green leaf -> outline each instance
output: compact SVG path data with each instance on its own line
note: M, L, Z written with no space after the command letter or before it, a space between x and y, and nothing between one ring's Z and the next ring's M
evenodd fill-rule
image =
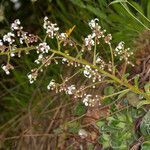
M118 99L120 99L130 91L126 91L122 92L122 93L118 95Z
M88 10L94 14L98 17L104 19L108 18L107 17L103 11L102 11L98 8L96 8L90 5L88 5L86 6L87 10Z
M140 76L138 75L137 74L134 78L134 83L137 88L139 85L139 81L138 83Z
M144 101L140 101L137 106L137 108L138 110L141 106L150 104L150 100L142 100Z
M73 4L78 6L82 8L86 8L85 7L84 3L80 0L70 0Z
M125 128L126 124L122 122L119 122L116 126L123 129Z
M143 118L140 126L140 129L143 135L150 135L150 109Z
M87 150L93 150L94 149L94 145L91 143L87 143Z
M146 93L149 94L150 94L150 82L148 83L144 86L144 88Z
M67 124L68 128L68 131L71 133L78 133L80 126L79 122L72 122Z
M111 5L116 3L127 2L127 0L116 0L112 1L109 5Z
M149 150L150 148L150 141L146 141L144 142L143 142L141 146L141 150Z
M96 124L99 128L102 128L105 124L105 122L101 121L97 121Z
M83 105L80 101L75 108L74 113L74 115L81 116L82 115L86 112L86 108L85 105Z
M106 87L105 87L104 91L104 95L110 95L114 93L115 91L114 87L112 86L108 86Z
M137 107L140 101L139 97L140 96L132 92L130 92L126 95L128 96L126 97L130 105L134 106L132 107Z
M150 2L149 0L147 7L147 16L150 20Z
M131 4L139 11L144 14L143 9L137 2L132 1Z

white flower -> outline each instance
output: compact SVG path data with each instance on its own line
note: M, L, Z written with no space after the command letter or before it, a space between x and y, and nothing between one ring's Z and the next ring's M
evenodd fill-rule
M3 43L1 39L0 42L0 46L3 46Z
M48 53L49 49L50 51L50 46L45 42L42 43L41 42L37 48L38 52L37 50L37 53L41 52L44 53Z
M118 51L122 49L124 49L124 44L125 44L122 40L118 45L115 50Z
M88 136L88 132L86 130L82 129L81 128L78 132L78 135L83 139L87 137Z
M15 53L11 52L10 55L12 57L16 56L15 55Z
M91 71L91 67L87 65L86 64L84 71L83 72L85 77L90 78L92 77Z
M95 43L93 39L95 35L96 34L92 34L91 36L91 34L87 36L84 41L85 42L85 46L89 49L87 50L91 50L91 47L94 46Z
M15 40L12 38L16 36L12 33L10 32L9 32L3 36L3 41L5 42L9 42L7 43L12 44Z
M28 32L22 32L21 36L20 34L17 35L21 37L19 39L20 44L21 44L25 43L22 41L26 41L28 37L27 36Z
M37 74L38 76L37 72L33 72L27 75L27 76L29 80L30 84L32 84L35 80L36 82Z
M47 16L46 18L45 16L44 21L43 28L46 29L46 32L50 38L54 38L54 37L57 33L59 29L59 26L58 28L56 23L54 23L54 24L49 21Z
M67 87L66 94L72 95L76 88L75 85L70 85L72 86Z
M92 97L91 99L92 95L91 94L87 94L87 96L86 94L83 100L83 102L85 106L89 106L89 101L91 101Z
M2 65L2 68L8 76L10 73L10 71L6 68L8 67L4 65L3 67Z
M67 39L67 34L66 33L62 33L58 36L59 40L63 40L62 41Z
M49 90L53 90L56 86L55 80L53 78L48 85L47 88Z
M7 75L11 74L10 73L10 70L13 70L15 68L10 64L5 64L7 65L2 65L2 69L4 70Z
M96 64L97 64L101 65L99 66L101 69L105 69L104 68L106 64L102 58L98 56L96 59Z
M66 64L65 63L69 62L66 58L62 58L62 64Z
M41 59L42 61L43 55L44 54L39 54L38 59L34 61L36 62L34 63L40 64Z
M93 19L88 23L90 28L92 29L96 28L97 25L98 27L98 23L96 23L100 21L98 20L100 19L96 18L94 19Z
M11 24L11 29L12 31L16 30L23 29L23 27L19 25L21 24L21 23L19 19L17 19L14 21L15 22Z

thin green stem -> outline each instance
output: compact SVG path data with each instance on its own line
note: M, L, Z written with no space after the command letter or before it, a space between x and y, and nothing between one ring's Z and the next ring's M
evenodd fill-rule
M96 37L95 40L94 50L93 59L93 65L96 65L96 50L97 46L96 41Z
M23 51L27 51L28 53L28 51L36 49L36 47L32 46L31 47L19 48L18 48L15 50L13 50L13 53L22 52ZM0 56L3 55L8 55L9 53L9 56L11 52L9 51L7 52L0 52Z
M115 96L122 93L126 93L130 91L130 89L127 89L120 91L106 96L103 96L102 99L103 99Z
M51 49L50 51L53 53L60 55L72 61L77 62L81 64L87 65L94 69L99 70L97 71L103 74L111 79L115 82L131 90L131 91L136 93L139 94L143 95L147 100L150 100L150 95L147 94L142 91L144 90L139 89L139 88L132 85L126 80L120 80L119 78L112 74L99 68L99 67L90 63L83 59L78 59L74 57L68 55L60 51ZM13 51L15 53L17 53L19 51L27 51L34 50L37 48L33 46L25 48L19 48ZM1 52L0 55L6 55L10 54L9 50L8 52Z
M113 50L111 44L109 44L111 55L111 57L112 61L111 59L112 63L112 67L113 75L115 75L115 71L114 58Z
M54 53L58 54L65 57L66 58L72 61L74 61L82 64L87 65L94 69L96 69L101 73L105 75L121 85L124 86L129 89L133 92L137 93L138 94L142 94L146 99L150 100L150 95L148 95L145 93L140 89L128 83L128 81L124 80L126 81L121 81L120 79L113 75L101 69L97 66L95 66L83 59L81 60L75 58L71 56L65 54L65 53L55 50L51 49L50 51Z
M42 68L51 58L52 60L52 56L53 57L55 53L51 53L53 54L46 60L46 62L41 65L37 70L38 72L41 68L42 70Z

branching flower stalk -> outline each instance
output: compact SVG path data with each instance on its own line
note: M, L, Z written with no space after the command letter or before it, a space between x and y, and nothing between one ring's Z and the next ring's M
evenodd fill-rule
M150 102L150 95L145 92L141 89L136 86L130 84L126 78L122 78L120 79L117 75L117 65L115 65L115 58L119 58L120 62L124 61L128 65L134 66L130 59L133 53L129 48L125 48L124 42L120 42L117 47L113 49L111 43L112 38L111 34L106 34L106 30L102 30L100 25L98 23L99 20L97 18L90 21L89 26L92 31L84 40L83 44L80 47L78 43L72 39L70 35L74 28L74 26L69 33L59 33L59 28L56 23L49 21L47 17L45 17L43 27L46 31L46 35L43 41L36 35L30 34L24 31L19 20L15 20L11 27L12 32L7 33L0 42L0 56L5 55L8 57L7 63L6 65L2 65L2 69L7 73L5 74L10 74L10 70L14 69L13 65L10 64L10 59L18 54L19 58L24 51L27 55L32 50L36 51L39 57L34 61L38 65L37 68L32 69L28 76L29 80L31 84L36 80L40 71L42 72L44 68L46 68L53 63L58 64L69 66L74 68L75 72L74 74L64 80L62 77L62 83L57 83L53 78L47 86L48 90L55 90L57 94L59 92L64 92L68 95L72 96L76 99L82 99L84 104L91 107L96 105L100 105L100 102L103 98L112 97L125 92L131 91L140 95L144 95L142 96ZM108 84L119 84L122 88L122 90L107 96L96 95L92 95L88 90L89 88L93 88L97 87L104 82ZM111 61L107 62L99 55L99 44L107 44L110 50ZM72 79L78 75L80 75L88 81L89 85L81 86L79 87L75 84L70 84ZM53 48L47 43L47 39L56 40L57 44L57 49ZM21 43L16 45L17 41ZM91 58L88 56L92 54ZM18 47L18 45L22 47Z

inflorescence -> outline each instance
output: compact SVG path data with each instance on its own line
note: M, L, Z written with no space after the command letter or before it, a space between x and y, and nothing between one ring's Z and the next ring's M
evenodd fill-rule
M96 45L98 45L102 42L99 40L103 40L105 44L111 45L112 38L111 34L106 34L106 30L102 30L101 26L99 25L99 21L97 18L92 20L88 24L92 32L85 38L81 47L78 47L76 41L71 39L70 34L66 33L60 33L58 25L49 21L48 17L45 17L43 27L45 31L46 35L43 41L38 35L31 34L23 30L23 28L19 19L16 19L11 25L11 31L5 34L1 40L0 38L0 53L5 53L8 57L7 63L2 65L2 69L4 70L7 75L11 73L9 72L15 68L10 63L10 58L16 56L16 53L20 57L22 52L20 48L25 47L30 48L32 45L36 51L38 55L37 59L34 61L38 66L30 71L27 76L31 84L35 82L40 72L42 72L44 67L46 68L48 66L52 63L56 64L60 63L63 65L70 66L79 70L80 70L80 75L84 78L92 83L88 88L96 88L96 82L102 82L106 77L97 70L98 69L94 69L89 65L85 65L81 63L72 61L65 57L57 55L51 52L51 47L47 40L48 38L52 40L57 39L59 47L60 52L60 46L70 46L78 51L77 55L74 53L72 54L74 58L78 55L78 59L86 59L86 53L90 52L89 53L93 59L92 63L90 59L86 60L93 65L95 65L102 70L105 70L111 73L113 69L112 62L109 60L107 63L99 54L99 52L97 52ZM88 90L86 86L78 86L75 84L70 84L68 79L64 80L63 83L57 83L53 78L47 86L47 90L55 90L56 93L63 92L71 96L76 99L82 99L83 103L87 106L93 107L100 104L100 95L93 96ZM128 60L133 54L129 48L125 48L124 42L120 42L117 47L113 50L114 56L119 57L119 61L125 60L129 64L134 65ZM28 54L29 53L28 49L25 49L25 53ZM69 56L70 55L69 51L66 55ZM93 49L95 49L93 53Z

